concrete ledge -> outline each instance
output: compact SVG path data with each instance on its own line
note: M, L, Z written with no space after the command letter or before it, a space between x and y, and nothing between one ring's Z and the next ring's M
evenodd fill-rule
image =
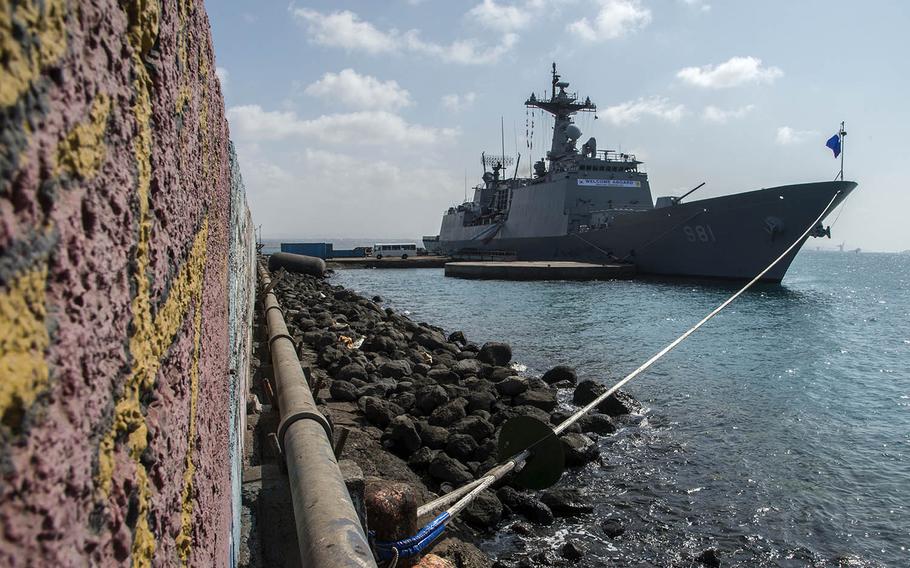
M445 276L472 279L533 280L564 280L581 281L629 278L636 272L633 264L596 264L562 261L512 261L510 262L450 262L445 264Z
M443 268L450 259L448 257L430 256L416 256L405 259L398 257L385 257L381 259L377 259L373 257L357 258L341 258L331 259L327 261L327 267L334 269L363 268L375 268L379 269L388 268Z

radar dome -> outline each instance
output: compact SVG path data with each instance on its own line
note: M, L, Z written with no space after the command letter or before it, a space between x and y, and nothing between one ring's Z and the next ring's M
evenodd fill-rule
M575 140L579 139L582 133L580 129L576 125L572 124L566 128L566 134L570 139Z

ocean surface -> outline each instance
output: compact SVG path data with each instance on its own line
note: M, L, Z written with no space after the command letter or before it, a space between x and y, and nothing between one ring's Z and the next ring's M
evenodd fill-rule
M559 545L568 537L583 540L590 550L579 566L691 566L699 552L716 547L723 566L910 566L910 254L836 253L802 251L781 285L762 286L749 292L626 388L646 406L642 415L628 419L619 434L599 439L603 461L565 474L560 484L583 488L596 508L595 515L536 529L534 535L522 538L505 529L482 545L493 554L516 557ZM350 270L337 272L332 280L367 295L380 294L387 304L417 320L464 331L470 341L504 340L512 345L515 359L536 375L559 363L575 366L580 378L593 378L611 385L666 345L735 291L736 285L694 281L538 282L473 281L444 278L442 269L407 270ZM627 532L613 541L599 527L606 518L619 518Z

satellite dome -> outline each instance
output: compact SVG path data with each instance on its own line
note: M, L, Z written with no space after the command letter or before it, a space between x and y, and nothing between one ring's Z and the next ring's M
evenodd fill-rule
M572 124L566 128L566 134L571 140L576 140L581 137L582 132L576 125Z

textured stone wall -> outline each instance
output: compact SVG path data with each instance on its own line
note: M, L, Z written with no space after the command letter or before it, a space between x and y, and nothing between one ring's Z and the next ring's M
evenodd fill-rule
M230 328L248 321L252 232L236 165L233 171L222 98L216 77L208 20L201 3L148 0L0 0L0 565L226 565L233 556L232 508L237 494L243 376L231 364L242 365L248 345L247 330Z

